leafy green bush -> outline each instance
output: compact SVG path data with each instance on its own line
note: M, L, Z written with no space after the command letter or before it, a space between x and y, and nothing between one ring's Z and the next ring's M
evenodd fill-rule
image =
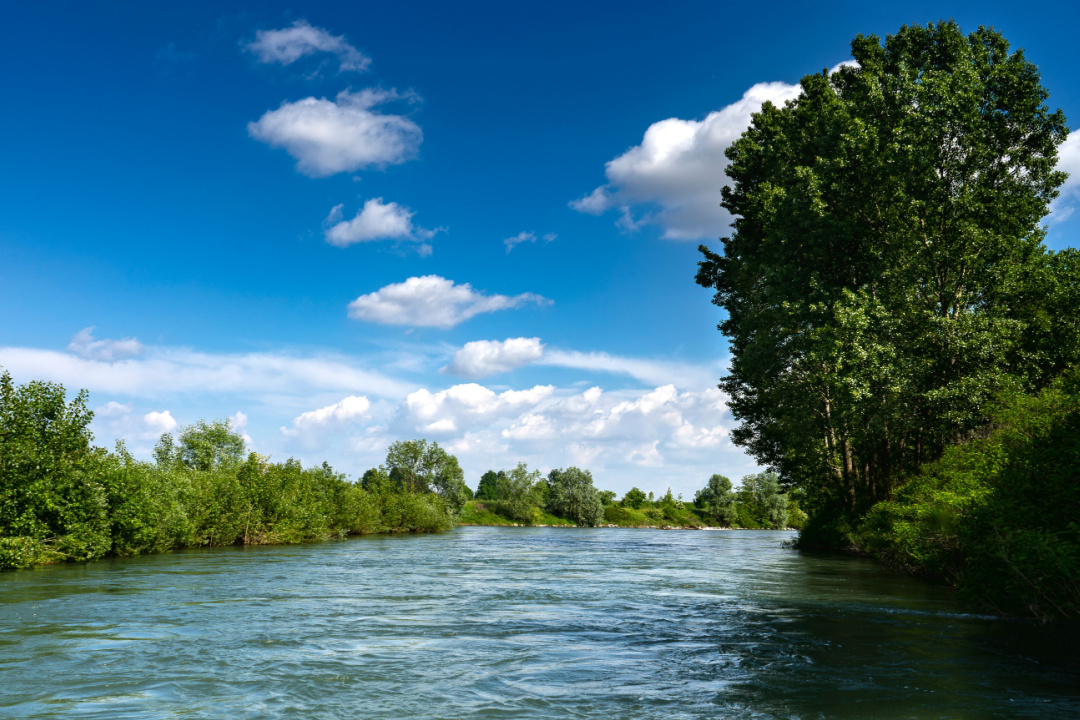
M1080 370L1074 369L1037 396L1016 395L1004 399L993 413L993 423L988 435L948 449L940 460L923 467L921 474L901 489L895 499L876 505L852 535L857 546L898 568L954 582L969 603L991 610L1029 614L1039 618L1080 616L1080 498L1077 492L1077 470L1080 466Z
M298 543L372 532L431 532L450 529L466 494L457 461L434 444L417 441L393 445L388 460L397 479L381 468L367 472L361 485L350 482L327 465L305 469L295 460L274 464L254 452L243 458L244 442L227 421L200 422L182 429L177 439L163 434L154 451L155 463L136 461L121 443L113 454L92 446L85 391L68 404L62 385L34 382L17 387L7 372L0 375L0 569L29 567L47 562L89 560L108 555L133 555L198 545Z

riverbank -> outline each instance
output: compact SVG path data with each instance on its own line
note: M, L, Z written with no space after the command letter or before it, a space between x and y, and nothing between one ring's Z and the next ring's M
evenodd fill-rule
M617 502L604 506L603 521L594 526L582 526L570 519L558 516L545 511L537 511L530 522L524 522L501 512L499 503L472 500L465 503L456 523L460 526L495 527L568 527L635 528L671 530L677 529L690 530L722 530L745 529L757 530L766 528L719 527L712 524L700 514L685 506L654 506L638 508L627 507Z

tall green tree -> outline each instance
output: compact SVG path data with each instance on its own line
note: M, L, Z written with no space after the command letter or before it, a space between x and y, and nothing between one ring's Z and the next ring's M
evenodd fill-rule
M626 492L623 498L622 503L627 506L635 509L640 508L642 504L646 501L646 494L637 487L633 487L628 491Z
M1066 175L1055 170L1058 146L1068 134L1062 112L1049 110L1037 67L994 30L983 28L965 36L953 21L906 27L884 39L859 35L851 44L856 65L802 79L802 94L781 108L766 102L745 133L728 149L730 186L723 189L723 206L736 218L720 255L703 246L697 282L716 291L714 302L727 312L720 328L732 342L731 372L720 382L741 425L732 437L788 483L803 487L812 512L855 514L892 495L898 480L986 421L987 402L1003 389L1043 387L1064 367L1080 359L1076 321L1066 304L1077 296L1077 260L1045 251L1040 224Z
M455 511L460 510L472 494L464 481L464 475L456 457L448 453L435 442L419 439L393 442L387 450L386 465L390 479L401 488L411 492L433 492L443 497Z
M548 501L548 509L555 514L572 519L579 525L596 526L603 520L604 514L603 506L598 492L593 483L593 479L590 472L576 467L571 467L564 469L553 469L548 476L550 495Z
M770 470L765 472L744 476L741 481L741 492L745 497L751 513L764 528L783 529L786 525L788 517L788 505L786 496L782 493L778 475Z
M155 460L160 464L181 463L191 469L202 471L210 471L218 468L238 465L243 461L245 453L245 443L243 437L232 426L231 419L226 419L209 422L202 420L181 429L178 441L174 441L172 435L168 433L162 435L155 447L154 454Z
M502 505L506 514L519 521L530 523L534 522L539 514L543 493L541 474L539 470L529 471L525 463L521 462L509 472L501 471L497 472L497 499Z
M94 415L86 406L88 396L85 390L68 403L63 385L38 381L17 385L5 370L0 376L0 567L17 566L54 559L92 559L107 554L111 545L107 491L101 479L106 458L105 450L91 446L92 436L89 427Z
M732 481L725 476L718 474L713 474L704 488L695 492L694 505L699 508L714 519L714 521L723 526L729 526L736 522L738 515L735 505L736 497L733 491Z
M500 481L505 482L506 477L505 472L489 470L482 475L475 494L475 499L480 500L494 501L499 499L499 491Z

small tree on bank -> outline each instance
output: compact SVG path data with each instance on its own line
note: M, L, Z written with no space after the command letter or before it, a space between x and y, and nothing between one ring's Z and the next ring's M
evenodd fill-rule
M578 525L595 526L600 524L604 516L603 506L598 492L594 486L591 474L588 470L582 470L576 467L570 467L564 470L560 469L552 470L547 477L550 488L548 507L553 513L574 520Z

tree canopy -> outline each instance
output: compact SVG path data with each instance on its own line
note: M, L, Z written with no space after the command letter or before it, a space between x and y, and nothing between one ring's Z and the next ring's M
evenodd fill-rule
M965 36L953 21L906 27L884 39L860 35L851 43L855 64L803 78L801 95L779 108L767 102L746 131L728 150L730 186L723 189L723 206L736 218L720 255L702 246L697 283L716 290L714 302L727 312L719 328L731 339L731 372L720 382L741 425L732 436L763 465L778 470L784 484L802 486L815 511L859 512L892 495L899 479L987 421L988 402L1002 390L1036 390L1080 358L1075 310L1080 300L1077 253L1046 251L1040 224L1066 175L1056 170L1057 148L1067 135L1063 113L1049 110L1037 67L993 29L981 28Z
M576 467L570 467L565 469L553 469L548 476L548 483L550 487L548 506L553 513L572 519L580 525L596 526L603 520L604 514L603 505L590 472Z
M406 441L396 441L389 446L386 459L389 478L401 488L410 492L435 492L444 498L454 510L459 510L472 495L471 491L464 482L464 474L455 456L449 454L436 443L419 439Z

